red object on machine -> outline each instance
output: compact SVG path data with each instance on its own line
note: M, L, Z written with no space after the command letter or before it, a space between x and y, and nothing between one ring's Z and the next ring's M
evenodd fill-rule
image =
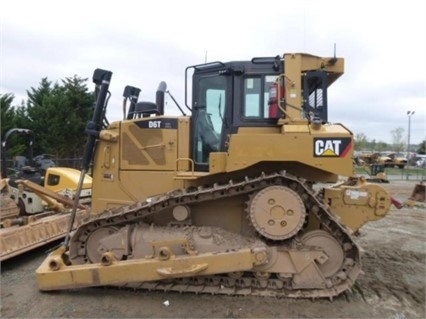
M284 86L280 86L278 82L276 82L270 87L269 94L269 118L280 118L283 116L283 112L280 110L278 102L278 89L280 89L280 99L284 98L285 94L285 91Z
M397 200L395 198L391 197L391 202L397 209L401 209L403 206L403 204Z

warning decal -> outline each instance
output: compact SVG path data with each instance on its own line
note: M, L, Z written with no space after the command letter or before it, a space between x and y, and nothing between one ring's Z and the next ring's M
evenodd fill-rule
M348 153L352 147L351 138L314 138L314 157L345 157Z

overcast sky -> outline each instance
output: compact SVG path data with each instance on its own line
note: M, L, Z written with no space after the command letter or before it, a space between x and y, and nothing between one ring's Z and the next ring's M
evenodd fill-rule
M112 94L107 115L109 121L122 119L122 92L127 84L143 89L138 100L153 101L159 81L165 80L170 91L180 104L184 105L184 71L187 66L212 61L248 60L256 56L274 56L292 52L305 52L322 56L332 56L334 42L337 46L337 56L345 58L345 74L329 88L329 118L331 122L342 123L356 134L363 133L370 139L392 143L392 129L403 127L406 141L408 129L408 110L416 112L411 119L411 143L420 143L426 136L426 0L386 1L323 1L319 0L207 1L168 0L156 1L31 1L11 0L2 2L0 13L0 94L13 93L15 97L14 103L19 104L31 87L37 88L42 78L46 77L53 82L76 75L89 79L88 86L93 89L91 80L95 67L113 71L110 89ZM179 113L173 102L168 98L166 110L170 115Z

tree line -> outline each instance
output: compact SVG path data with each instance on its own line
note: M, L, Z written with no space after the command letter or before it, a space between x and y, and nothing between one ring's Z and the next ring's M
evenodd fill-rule
M392 143L390 144L374 139L370 140L364 133L359 133L355 135L355 151L365 151L382 152L386 151L403 152L407 152L407 144L404 137L404 130L402 127L398 127L390 131L392 138ZM426 154L426 139L419 145L413 145L410 143L409 151L414 153L421 154Z
M54 158L81 158L83 154L87 136L85 132L85 128L93 113L95 100L93 91L89 91L86 78L75 77L67 77L59 82L53 83L46 77L41 80L38 87L27 90L27 100L14 105L15 94L9 93L0 95L1 117L1 138L3 142L5 134L10 128L23 128L31 130L34 134L33 155L47 154ZM16 155L29 156L29 144L28 137L20 134L12 134L7 142L7 158L11 159Z

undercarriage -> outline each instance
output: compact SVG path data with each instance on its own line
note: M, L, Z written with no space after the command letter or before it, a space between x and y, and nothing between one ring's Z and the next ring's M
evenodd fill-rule
M53 252L37 270L37 278L40 290L52 290L96 286L113 286L159 290L201 293L241 295L261 295L291 297L333 297L351 288L361 271L360 249L351 237L351 231L342 225L307 182L284 172L280 172L227 183L181 189L148 199L130 206L108 210L83 224L71 236L69 251L64 246Z

